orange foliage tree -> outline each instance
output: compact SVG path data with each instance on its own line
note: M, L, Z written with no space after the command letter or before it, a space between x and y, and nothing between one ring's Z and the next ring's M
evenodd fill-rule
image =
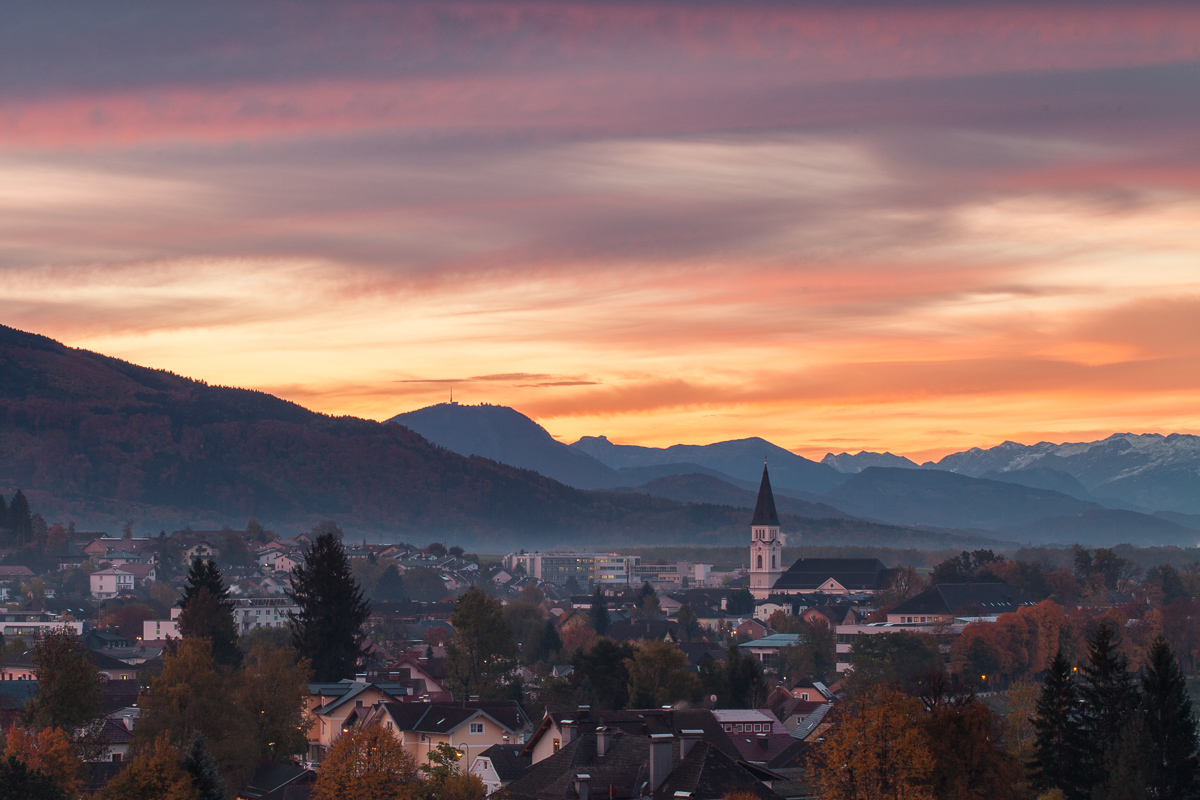
M21 761L29 768L46 774L70 797L77 796L82 786L80 775L82 762L68 735L60 728L46 728L36 732L12 726L6 733L3 756Z
M966 627L951 648L951 665L955 672L969 678L986 675L999 681L1030 680L1043 671L1061 647L1068 659L1078 650L1078 627L1056 602L1047 600L1032 606L1021 607L1015 612L1002 615L993 623L975 623Z
M199 793L193 785L191 776L181 765L178 751L171 746L166 734L156 738L151 746L145 748L115 777L104 788L98 796L98 800L199 800Z
M322 764L313 789L312 800L417 800L424 788L419 776L417 763L394 735L378 724L346 733L336 740Z
M933 800L929 782L934 767L928 738L921 724L922 709L919 702L890 686L882 685L869 688L848 703L841 721L815 750L810 762L814 780L824 800Z

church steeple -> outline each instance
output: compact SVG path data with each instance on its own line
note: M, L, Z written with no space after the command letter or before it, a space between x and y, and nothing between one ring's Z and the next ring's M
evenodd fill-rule
M777 514L766 463L764 463L764 468L751 526L773 526L778 527L780 523Z
M782 543L780 539L780 524L775 505L766 463L764 461L764 471L751 524L752 531L750 573L750 590L757 599L764 599L769 596L771 589L783 571L782 562Z

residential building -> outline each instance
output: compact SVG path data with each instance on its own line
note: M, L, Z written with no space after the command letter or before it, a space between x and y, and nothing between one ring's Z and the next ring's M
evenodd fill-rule
M496 701L445 704L425 703L381 702L365 719L363 724L381 725L398 739L419 764L426 764L430 752L443 743L461 752L463 767L469 770L477 757L494 745L519 744L529 726L527 718L516 703Z
M1006 583L969 583L965 584L938 584L903 602L887 613L888 623L929 623L938 621L951 622L960 617L994 618L1002 614L1015 612L1019 607L1035 605L1029 599Z
M94 572L89 576L91 597L95 599L110 599L116 597L123 591L133 591L135 584L135 577L133 573L120 568L111 567L106 569Z
M299 607L289 597L257 597L235 598L233 611L235 623L239 635L258 628L283 627L288 624L290 614L299 613Z
M640 556L625 556L614 553L571 553L550 552L527 554L510 554L504 557L504 568L513 573L522 569L525 575L558 586L566 586L572 579L581 590L589 590L597 583L605 585L630 585L636 581L636 575L640 567Z
M795 646L803 642L804 638L799 634L771 634L771 635L737 645L743 654L749 653L759 659L765 669L774 669L777 665L778 655L784 648Z
M531 756L520 754L524 746L520 744L498 744L486 749L476 757L469 771L481 780L484 785L488 795L493 794L523 775L532 765Z

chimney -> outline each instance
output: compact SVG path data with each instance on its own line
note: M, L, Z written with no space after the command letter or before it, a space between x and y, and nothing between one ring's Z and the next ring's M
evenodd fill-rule
M579 800L589 800L589 789L590 775L585 773L580 773L576 775L575 787Z
M613 731L607 727L601 726L596 729L596 739L597 757L603 757L613 743Z
M571 743L576 738L577 732L577 724L575 720L571 719L565 719L560 722L560 727L562 731L563 747Z
M686 757L695 744L703 739L704 731L696 729L685 730L680 731L681 738L680 755L681 762Z
M768 738L767 734L760 733L756 735L757 742L761 749L765 751L769 749Z
M590 705L577 705L577 718L580 722L584 722L588 720L590 712Z
M665 781L672 769L672 754L674 735L667 733L650 735L650 793L656 791Z

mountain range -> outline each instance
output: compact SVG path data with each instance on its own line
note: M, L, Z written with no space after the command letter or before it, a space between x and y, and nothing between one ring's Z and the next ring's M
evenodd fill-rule
M430 440L465 454L479 453L578 485L600 486L688 502L752 507L764 459L768 462L778 504L801 517L832 519L856 518L885 524L960 531L1027 542L1110 544L1125 542L1194 546L1198 537L1190 515L1177 509L1188 507L1188 497L1172 497L1173 504L1152 517L1149 509L1116 496L1098 497L1060 460L1043 465L1036 459L981 458L979 449L921 465L890 453L829 454L818 464L760 438L662 448L615 444L603 436L586 436L569 446L557 441L531 419L504 407L443 404L392 418L410 426ZM1156 437L1168 443L1195 437ZM1112 470L1125 469L1124 463L1113 463ZM1094 475L1087 475L1092 486L1099 486ZM1091 459L1094 474L1102 474Z
M1022 446L1009 443L990 450L972 449L920 467L890 454L831 455L818 464L760 438L659 448L616 444L599 435L567 446L516 410L497 406L441 405L399 415L386 424L350 417L329 417L261 392L212 385L72 347L0 325L0 494L21 488L46 518L103 527L133 520L140 531L162 527L241 525L249 517L295 528L333 517L348 530L385 536L451 538L497 549L551 543L741 543L765 459L769 466L785 528L810 542L921 547L999 546L1007 542L1061 542L1195 545L1200 522L1196 509L1197 437L1120 434L1091 444Z

